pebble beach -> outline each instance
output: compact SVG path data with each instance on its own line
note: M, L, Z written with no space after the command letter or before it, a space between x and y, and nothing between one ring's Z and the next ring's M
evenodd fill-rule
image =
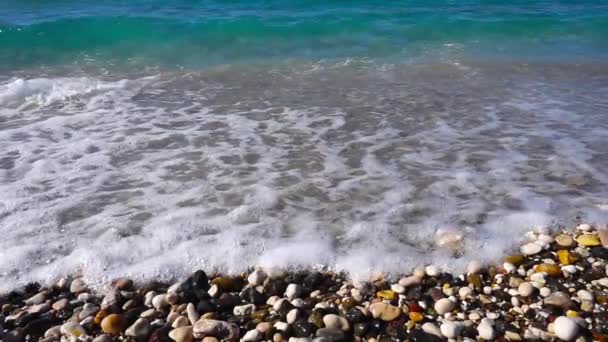
M485 265L473 259L462 274L445 273L436 265L421 265L408 275L379 275L367 281L351 281L347 274L316 271L288 271L258 268L243 274L209 274L202 270L172 284L155 283L137 284L126 278L115 279L102 291L91 291L82 278L64 278L53 284L30 284L0 297L1 340L6 342L19 341L174 341L178 342L255 341L481 341L608 341L608 228L580 223L578 226L552 233L527 233L528 241L496 263Z

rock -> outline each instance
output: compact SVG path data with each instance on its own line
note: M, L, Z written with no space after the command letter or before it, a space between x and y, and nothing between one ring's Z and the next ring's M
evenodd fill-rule
M173 340L177 342L192 342L194 339L192 331L192 326L184 326L174 329L169 332L169 337Z
M483 266L481 262L477 260L472 260L467 266L467 273L470 274L477 274L481 272L483 268Z
M604 248L608 248L608 229L602 229L598 230L598 237L600 240L601 244Z
M93 339L93 342L113 342L113 340L111 336L104 334L102 334Z
M533 269L537 272L543 272L547 274L549 276L555 277L559 277L562 275L561 270L558 266L554 264L543 263L538 265Z
M119 335L122 331L124 327L124 320L122 315L118 314L111 314L102 319L101 324L100 324L103 332L107 334L114 335Z
M588 247L597 246L601 245L600 239L599 239L597 235L586 234L584 235L580 235L576 240L579 244Z
M239 328L234 324L229 323L221 321L210 319L201 319L193 326L193 334L195 338L199 339L207 336L211 336L227 340L238 339L239 333Z
M260 333L264 333L272 328L272 324L269 322L261 322L256 325L256 331L257 329Z
M435 311L440 315L443 315L455 309L456 305L453 301L447 298L442 298L437 301L434 306Z
M531 242L521 246L520 250L523 255L527 255L528 256L537 254L543 250L542 246L534 242Z
M531 295L534 291L534 289L533 285L529 282L521 282L518 287L518 291L519 295L523 297L527 297Z
M300 296L302 292L302 288L299 284L295 284L293 283L288 285L285 292L285 296L290 300L291 300Z
M458 294L459 295L461 299L465 299L473 295L474 291L468 286L464 286L459 289Z
M381 291L378 291L376 294L377 297L380 298L391 301L396 299L397 298L397 294L391 290L385 290Z
M25 300L25 304L29 306L34 305L40 304L44 302L46 300L47 296L47 292L45 291L41 291L35 295Z
M69 305L69 300L66 298L64 298L57 301L52 304L52 309L56 311L61 311L66 309Z
M267 278L267 274L262 270L261 269L257 269L250 274L247 279L249 284L253 286L258 286L263 284L265 279Z
M441 324L440 328L442 335L446 337L447 338L455 338L459 337L464 327L462 323L458 322L450 321L446 321Z
M370 307L370 311L373 317L385 321L391 321L395 319L400 316L401 312L400 308L387 303L379 302L373 303Z
M242 341L247 342L252 342L259 341L263 337L261 333L258 330L254 329L246 332L242 339Z
M399 284L392 284L391 287L391 291L395 292L393 293L401 294L405 293L406 288L403 286Z
M504 335L507 340L512 341L522 341L521 335L513 331L506 331Z
M571 341L575 339L578 334L579 327L575 320L571 318L563 316L559 316L554 322L554 332L557 337L563 340L567 341Z
M422 280L422 279L416 276L413 275L411 276L400 279L398 283L402 286L407 288L408 287L420 284Z
M288 324L292 324L296 322L299 319L300 315L300 310L299 310L296 308L294 308L287 313L286 318Z
M74 337L76 338L87 335L86 331L80 324L73 322L66 322L61 326L60 331L62 335L69 337Z
M118 278L113 281L112 284L115 289L121 291L129 291L133 289L133 282L131 279L125 278Z
M326 328L333 328L340 329L344 331L346 331L350 330L350 325L348 321L343 317L333 314L328 314L323 317L323 322Z
M73 280L70 285L70 292L74 293L78 293L85 292L87 289L86 284L82 278L77 278Z
M440 273L440 271L438 267L433 265L428 265L430 266L425 267L425 272L427 276L433 277L438 276Z
M166 300L166 294L159 294L155 296L154 296L152 300L152 306L158 311L163 311L169 307L170 307L170 305Z
M193 303L188 303L187 307L186 308L187 316L189 320L191 325L194 325L200 318L200 316L196 309L196 308Z
M441 228L437 230L436 235L436 242L437 246L451 250L455 251L460 249L462 245L462 241L464 237L463 232L458 229L454 227L444 227L446 228Z
M274 327L276 330L280 331L285 332L289 329L289 325L285 322L277 321L279 322L275 322Z
M90 316L94 316L100 309L99 307L91 303L86 303L83 307L82 311L79 314L79 319L82 320Z
M286 298L282 298L278 300L273 304L273 310L278 313L282 315L286 315L290 310L294 308L294 307Z
M176 328L188 326L190 325L190 323L189 319L183 316L179 316L172 322L171 326L172 328Z
M421 327L423 331L429 334L436 335L434 336L442 337L442 334L441 329L434 324L429 322L425 323L421 326Z
M256 308L254 304L244 304L246 305L235 306L233 310L233 314L236 316L243 316L250 315L255 309Z
M568 235L564 234L561 234L555 237L555 242L559 245L565 247L571 247L574 243L574 242L573 238Z
M563 292L558 291L553 293L546 297L543 301L545 305L550 305L562 308L563 310L570 308L572 305L569 295Z
M571 253L567 250L563 249L565 250L561 250L557 251L558 258L559 262L563 265L569 265L577 261L578 261L578 257Z
M523 255L519 254L514 254L516 255L511 255L506 257L505 260L505 262L512 264L515 266L519 266L520 265L524 262L525 258Z
M129 336L139 338L145 338L150 332L150 322L148 319L144 318L138 318L130 327L126 329L125 334L127 336Z
M495 340L494 339L496 334L492 323L489 319L485 318L480 322L480 323L477 328L478 334L479 337L487 341Z
M586 290L579 290L577 293L578 298L579 298L583 301L593 302L594 301L594 297L592 293Z
M318 337L322 337L329 338L331 342L332 341L339 341L344 339L344 334L342 330L335 328L322 328L317 330L316 335Z
M582 223L584 224L579 224L576 228L576 230L584 232L587 232L591 230L591 228L592 228L590 224Z
M540 295L543 297L547 297L551 294L551 290L550 289L546 287L542 287L539 291Z

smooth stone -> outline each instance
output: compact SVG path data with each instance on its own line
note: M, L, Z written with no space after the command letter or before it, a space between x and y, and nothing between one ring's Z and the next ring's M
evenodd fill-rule
M61 334L70 337L74 337L78 338L78 337L87 335L86 330L79 324L75 322L66 322L61 326L60 330Z
M101 309L99 307L91 303L86 303L83 307L82 311L79 314L79 319L85 319L86 317L93 316Z
M339 341L344 339L344 333L342 330L335 328L321 328L317 330L316 335L318 337L325 337L330 339L333 341Z
M387 303L379 302L370 305L370 311L373 317L385 321L391 321L395 319L400 316L401 312L400 308Z
M420 277L412 275L412 276L407 277L400 279L398 283L402 286L407 288L408 287L420 284L422 280Z
M253 286L258 286L263 284L265 279L267 278L267 274L262 270L261 269L257 269L250 274L247 279L249 284Z
M582 223L584 224L580 224L575 228L580 231L586 232L590 231L592 227L591 226L590 224Z
M532 284L529 282L523 282L521 283L520 283L517 290L520 296L524 297L528 297L529 296L534 292L534 288Z
M437 301L434 306L435 311L440 315L443 315L455 309L456 305L453 301L447 298L442 298Z
M468 286L464 286L459 289L458 294L462 299L465 299L473 295L474 291Z
M266 331L268 331L273 327L271 323L269 322L261 322L256 325L256 330L257 330L261 333L266 333Z
M574 243L574 239L570 236L565 234L561 234L555 237L555 242L559 245L563 247L571 247Z
M455 338L459 337L464 327L463 323L450 321L446 321L441 324L440 328L442 335L446 337L447 338Z
M154 296L152 300L152 306L158 311L163 311L171 305L166 301L166 294L159 294L155 296Z
M177 342L192 342L194 339L192 331L192 326L183 326L174 329L169 332L169 337L173 340Z
M289 329L289 325L288 323L279 321L274 324L274 328L279 331L285 332Z
M493 325L489 319L485 318L484 318L477 327L478 335L481 338L488 341L494 340L496 334Z
M70 292L73 293L79 293L83 292L87 290L86 284L82 278L77 278L73 280L70 285Z
M598 230L598 237L600 240L602 246L606 248L608 248L608 229L602 229Z
M103 332L107 334L114 335L119 335L123 328L124 324L124 320L122 315L118 314L111 314L102 319L101 324L100 324Z
M66 298L64 298L57 301L52 304L52 309L56 311L61 311L65 309L69 306L69 300Z
M406 288L402 285L398 284L392 284L391 287L391 291L392 291L398 294L402 294L404 293Z
M200 316L196 309L195 305L192 303L188 303L187 307L186 308L187 316L189 320L191 325L194 325L200 318Z
M563 309L567 309L572 306L572 302L569 295L563 292L558 291L553 293L546 297L543 301L545 305L550 305L562 308Z
M521 253L528 256L537 254L542 251L542 246L534 242L533 242L522 245L520 249Z
M150 322L148 319L144 318L138 318L130 327L125 330L125 335L128 336L139 338L143 338L147 336L150 332Z
M238 326L225 322L217 320L201 318L193 327L193 333L195 338L202 338L208 336L210 336L227 339L234 338L238 337L239 331Z
M298 284L290 283L287 287L285 292L285 296L290 300L300 296L302 292L302 287Z
M333 328L340 329L344 331L346 331L350 330L350 325L348 321L343 317L333 314L328 314L323 317L323 322L326 328Z
M157 294L155 291L148 291L145 295L144 301L144 305L148 307L152 307L153 305L152 301L153 299Z
M263 337L261 333L258 330L254 329L246 332L242 339L242 341L247 342L252 342L259 341Z
M34 305L40 304L44 302L46 300L47 296L47 292L45 291L41 291L35 295L25 300L25 304L29 306Z
M113 341L112 337L106 334L103 334L96 337L91 341L96 342L113 342Z
M578 298L582 299L580 300L592 302L594 301L594 297L592 293L586 290L579 290L577 293Z
M433 265L428 265L430 266L425 267L425 272L427 276L433 277L438 276L440 273L440 271L438 267Z
M442 337L442 333L440 328L436 325L432 323L428 322L423 324L422 325L421 327L423 331L429 334L436 335L434 336Z
M292 325L292 331L294 336L297 337L309 337L313 335L314 333L315 327L313 324L303 320L300 320Z
M521 335L518 334L518 333L511 331L506 331L504 335L505 338L509 341L522 341Z
M563 316L559 316L554 322L554 332L557 337L565 341L570 341L574 339L578 334L579 327L575 320L571 318Z
M288 324L292 324L296 322L300 316L300 310L299 310L296 308L294 308L287 313L286 318Z
M256 308L254 304L244 304L246 305L235 306L233 310L233 314L236 316L243 316L250 315Z
M599 239L597 235L586 234L584 235L580 235L576 240L579 244L588 247L598 246L601 245L600 239Z
M483 264L480 261L476 260L472 260L467 266L467 273L470 274L477 274L481 272L483 268Z
M541 272L545 273L549 276L558 277L562 275L561 270L558 265L553 264L544 263L537 265L534 269L535 271L540 273Z
M385 290L381 291L378 291L376 294L377 297L380 298L391 301L396 299L397 298L397 294L391 290Z
M190 323L189 319L183 316L179 316L172 322L171 326L172 328L176 328L188 326L190 325Z

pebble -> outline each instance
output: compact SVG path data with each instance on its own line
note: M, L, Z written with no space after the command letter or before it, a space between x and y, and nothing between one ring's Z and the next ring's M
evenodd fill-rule
M370 306L370 312L374 318L378 318L384 321L391 321L395 319L400 316L401 312L400 308L397 307L390 304L381 302L377 302Z
M398 294L402 294L404 293L406 289L403 285L397 284L392 284L391 287L391 291L392 291Z
M252 342L259 341L261 338L262 340L262 335L258 330L254 329L246 332L242 339L242 341L247 342Z
M447 298L442 298L437 301L434 306L435 311L440 315L443 315L453 310L456 306L456 304L451 300Z
M187 307L186 308L187 316L189 320L191 325L194 325L200 318L200 316L196 309L196 308L193 303L188 303Z
M523 282L518 286L518 290L517 290L520 296L524 297L528 297L529 296L533 293L534 289L534 288L530 282Z
M148 319L144 318L138 318L130 327L125 330L125 335L128 336L139 338L143 338L147 336L149 334L150 330L150 322Z
M77 278L73 280L70 285L70 292L75 293L79 293L83 292L87 290L86 284L82 278Z
M597 235L587 234L583 235L580 235L576 240L579 244L587 247L598 246L601 244L600 240Z
M476 260L472 260L467 266L467 273L470 274L477 274L481 272L483 268L483 264L480 261Z
M288 285L286 290L285 292L285 296L290 300L300 296L302 291L302 287L298 284L295 284L293 283Z
M350 325L347 319L343 317L333 314L328 314L323 317L323 322L326 328L334 328L346 331L350 330Z
M113 342L113 341L112 337L106 334L103 334L96 337L91 341L96 342Z
M65 309L69 306L69 300L66 298L64 298L57 301L52 304L52 309L56 311L61 311Z
M440 329L443 336L450 339L459 337L464 327L463 323L451 321L446 321L441 324Z
M422 324L422 326L421 327L424 332L434 335L438 337L442 337L442 333L441 329L434 324L429 322Z
M481 321L477 328L478 334L479 337L485 340L489 341L494 340L495 336L495 331L492 323L489 319L485 318L481 320Z
M79 319L83 319L90 316L94 316L100 309L99 307L91 303L86 303L83 307L82 311L79 314Z
M172 322L171 327L176 328L188 326L190 325L190 323L189 319L183 316L179 316Z
M159 294L155 296L154 296L152 300L152 306L158 311L163 311L171 305L166 301L166 295L164 294Z
M556 235L555 242L559 245L565 247L571 247L574 243L574 239L570 236L565 234L561 234L557 236Z
M400 285L406 288L412 286L420 284L422 280L420 277L413 275L412 276L406 277L399 280L399 285Z
M592 302L594 301L594 297L592 293L586 290L579 290L577 293L578 298L582 299L580 300Z
M80 324L73 322L66 322L61 326L60 330L61 334L70 337L76 337L76 338L87 335L85 330Z
M554 332L557 337L565 341L571 341L575 339L578 334L579 327L575 320L571 318L563 316L559 316L554 322Z
M583 223L585 224L579 224L576 228L578 231L587 232L591 230L591 225L589 224Z
M114 335L119 335L123 329L124 323L123 316L119 314L111 314L102 319L101 324L100 324L103 332L107 334Z
M34 305L40 304L44 302L46 300L47 296L47 292L45 291L41 291L35 295L25 300L25 304L29 306Z
M474 291L470 287L466 286L464 286L459 289L458 293L461 298L461 299L465 299L473 295Z
M534 242L531 242L521 246L520 250L522 254L529 256L537 254L542 251L542 246Z
M427 276L433 277L438 276L440 273L440 271L438 267L433 265L430 265L425 268L425 272Z
M562 292L558 291L551 294L545 298L544 299L544 304L547 305L551 305L565 309L569 308L572 304L570 297L566 294Z
M255 286L262 285L265 279L267 278L267 274L262 270L261 269L257 269L250 274L247 279L249 284L253 286Z
M194 339L192 330L192 326L183 326L172 330L169 333L169 337L173 340L177 342L192 342Z
M601 244L604 248L608 248L608 229L602 229L598 230L598 237L600 240Z

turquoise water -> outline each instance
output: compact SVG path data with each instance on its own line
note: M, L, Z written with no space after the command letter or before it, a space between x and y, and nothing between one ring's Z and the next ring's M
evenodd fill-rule
M92 65L141 65L174 68L198 68L211 65L256 62L263 63L291 60L308 60L354 58L369 58L400 62L473 60L575 61L600 61L608 58L608 2L599 0L570 1L350 1L165 1L82 1L35 1L5 0L0 3L0 68L8 69L67 64Z

